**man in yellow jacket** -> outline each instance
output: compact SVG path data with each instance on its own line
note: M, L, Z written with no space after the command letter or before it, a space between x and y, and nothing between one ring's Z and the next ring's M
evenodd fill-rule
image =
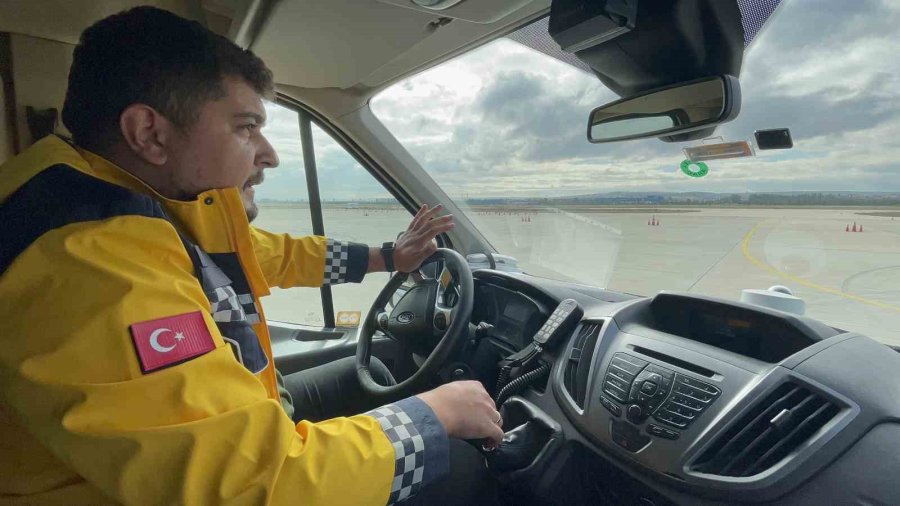
M380 249L318 237L295 238L265 232L248 225L256 213L253 185L262 181L264 169L278 166L277 154L259 131L266 119L262 99L272 94L272 74L258 58L196 24L155 8L138 8L108 18L85 30L76 49L62 117L74 140L49 136L0 167L0 481L0 502L47 504L382 504L403 501L447 474L449 438L500 440L499 412L477 382L456 382L358 415L294 423L282 405L265 318L259 300L272 287L313 286L359 280L368 272L385 269ZM453 227L449 217L436 218L437 209L422 208L396 245L393 260L398 270L413 271L434 248L431 239Z

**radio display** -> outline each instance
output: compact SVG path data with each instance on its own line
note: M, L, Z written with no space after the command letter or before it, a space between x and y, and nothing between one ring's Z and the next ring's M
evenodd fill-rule
M811 345L818 340L803 332L796 321L791 318L721 302L672 294L659 294L650 305L658 330L768 363L776 363Z

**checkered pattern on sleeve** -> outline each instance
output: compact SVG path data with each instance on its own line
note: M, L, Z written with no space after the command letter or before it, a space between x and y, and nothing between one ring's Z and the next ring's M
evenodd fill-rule
M344 242L328 239L326 245L324 275L324 279L323 284L327 285L344 283L347 282L347 275L349 267L349 255L350 249L349 244Z
M211 310L213 318L216 322L227 322L242 321L246 320L246 314L237 294L231 286L222 286L214 289L206 294L209 299L211 304Z
M377 420L393 445L395 452L395 471L388 502L388 506L402 501L418 492L422 485L425 466L425 442L409 415L402 409L394 404L389 404L366 413Z

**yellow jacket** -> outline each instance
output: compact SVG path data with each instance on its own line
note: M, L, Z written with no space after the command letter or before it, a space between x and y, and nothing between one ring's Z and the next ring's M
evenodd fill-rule
M429 408L415 397L357 416L294 425L279 403L268 331L259 299L272 287L314 286L362 278L358 267L339 269L335 251L351 256L362 254L358 247L320 237L293 238L250 228L236 188L209 190L192 202L165 200L134 176L99 157L51 135L0 167L0 503L59 504L383 504L404 498L447 470L447 437ZM192 321L190 332L166 332L163 322Z

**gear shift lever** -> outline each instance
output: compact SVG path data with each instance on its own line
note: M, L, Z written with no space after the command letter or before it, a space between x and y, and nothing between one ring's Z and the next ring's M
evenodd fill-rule
M523 469L531 463L542 448L544 443L532 421L526 422L505 433L500 446L485 455L491 468L499 473L503 473Z
M502 405L500 410L504 425L505 433L499 446L493 449L479 445L490 469L502 479L514 479L532 475L541 467L533 464L550 457L563 442L563 433L559 424L534 405L520 397L514 396Z

